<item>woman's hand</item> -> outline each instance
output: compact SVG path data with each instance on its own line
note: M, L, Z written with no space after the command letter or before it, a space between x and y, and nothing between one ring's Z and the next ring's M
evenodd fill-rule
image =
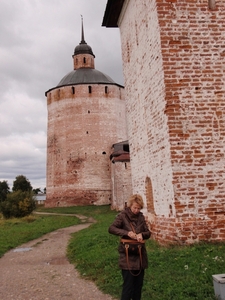
M132 232L134 231L130 231L129 230L128 235L131 239L137 239L137 237L136 233Z
M141 233L139 233L136 237L137 241L139 241L139 242L143 241L143 237Z

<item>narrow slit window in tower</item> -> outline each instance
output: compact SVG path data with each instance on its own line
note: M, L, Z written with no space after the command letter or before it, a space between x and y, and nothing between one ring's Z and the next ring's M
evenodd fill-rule
M86 58L84 56L83 61L85 65L86 63Z
M88 86L89 93L92 93L92 87L90 86Z
M71 91L72 89L72 94L75 94L75 88L73 86L72 88Z
M105 92L107 95L108 91L108 86L105 86Z
M123 150L127 152L129 152L129 144L124 144L123 146Z

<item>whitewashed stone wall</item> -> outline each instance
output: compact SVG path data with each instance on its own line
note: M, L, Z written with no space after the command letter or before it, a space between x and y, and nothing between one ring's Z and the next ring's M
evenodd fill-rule
M154 204L156 215L163 215L168 217L170 212L169 206L174 204L174 197L172 179L172 168L170 158L170 147L167 121L167 117L164 112L166 104L165 97L165 89L161 49L160 32L155 1L129 1L126 11L120 25L122 46L127 105L128 132L131 157L133 193L140 193L145 196L145 178L150 177L152 182L154 198Z
M111 208L114 209L119 210L123 210L127 201L132 194L132 186L131 175L130 162L123 162L117 161L119 162L112 163L111 166L112 191L112 195Z
M148 204L151 209L150 217L153 236L161 242L170 243L190 243L202 240L213 241L225 240L225 172L224 168L225 162L225 113L224 109L225 93L225 54L224 50L225 36L222 24L225 17L225 2L221 0L216 1L212 9L209 1L159 0L131 0L125 2L119 21L121 36L127 107L128 131L130 150L133 191L140 193L144 196L148 213Z

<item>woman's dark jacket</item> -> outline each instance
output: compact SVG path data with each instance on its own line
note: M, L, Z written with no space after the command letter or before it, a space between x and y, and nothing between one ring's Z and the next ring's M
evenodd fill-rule
M130 239L127 232L132 231L132 227L133 225L136 234L142 233L143 239L149 239L151 234L149 230L145 220L144 216L141 211L137 215L133 214L129 207L119 213L114 221L110 226L108 230L111 234L117 235L124 239ZM145 246L143 243L142 252L142 268L140 265L140 259L139 255L133 255L129 254L129 268L127 264L126 254L124 250L124 245L120 242L118 249L119 253L119 267L122 269L127 270L130 268L132 270L138 270L141 268L146 269L148 266L148 262L146 250ZM130 223L132 223L131 227Z

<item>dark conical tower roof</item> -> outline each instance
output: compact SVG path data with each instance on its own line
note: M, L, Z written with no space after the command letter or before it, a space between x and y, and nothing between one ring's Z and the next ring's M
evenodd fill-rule
M84 33L83 22L83 18L81 15L81 20L82 24L81 29L81 41L78 46L76 46L74 51L74 55L83 54L90 54L95 57L95 55L93 53L92 49L86 42L84 38Z
M85 84L101 84L122 86L114 82L111 77L95 69L94 62L95 56L92 51L92 49L86 42L84 38L83 16L81 20L82 21L81 32L81 41L78 46L76 46L74 50L74 54L72 55L74 64L74 70L65 75L60 81L57 86L47 91L46 94L50 91L60 87L67 86ZM82 53L82 56L78 57L76 56Z

